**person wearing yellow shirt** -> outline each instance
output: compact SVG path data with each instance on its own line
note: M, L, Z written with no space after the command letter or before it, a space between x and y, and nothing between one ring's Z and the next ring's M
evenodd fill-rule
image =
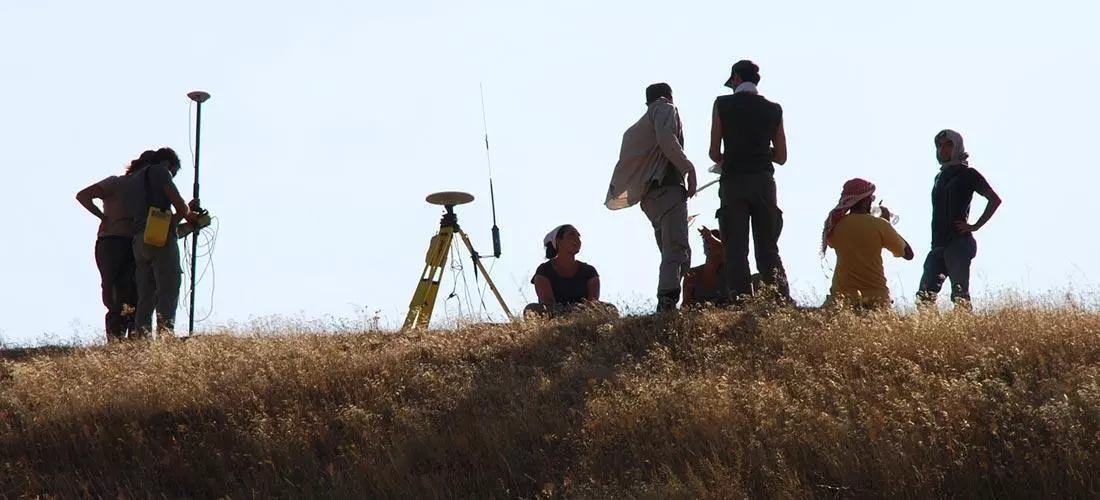
M915 255L910 245L889 223L890 213L884 206L880 217L871 215L872 204L875 200L875 185L867 180L855 178L844 183L840 199L825 221L822 237L821 251L823 255L828 246L836 252L837 260L829 295L826 301L826 307L842 304L859 309L889 308L892 304L883 266L882 251L887 249L896 257L912 260Z

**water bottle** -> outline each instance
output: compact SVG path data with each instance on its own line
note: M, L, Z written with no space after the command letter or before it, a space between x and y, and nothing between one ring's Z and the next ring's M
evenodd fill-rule
M881 207L882 205L882 201L879 201L879 203L873 206L871 210L871 214L875 217L881 217L882 211ZM891 212L891 215L889 221L892 225L897 225L900 219L900 217L895 213Z

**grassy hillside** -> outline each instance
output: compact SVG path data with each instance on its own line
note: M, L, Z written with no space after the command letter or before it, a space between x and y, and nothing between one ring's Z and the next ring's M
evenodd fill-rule
M489 326L417 334L295 335L259 338L208 336L181 341L51 352L2 361L0 368L0 495L139 497L292 497L339 496L353 498L520 497L644 498L939 497L1080 497L1100 494L1100 314L1076 309L1005 308L985 314L882 315L871 317L788 311L770 313L718 311L671 317L637 317L608 321L595 316L537 324Z

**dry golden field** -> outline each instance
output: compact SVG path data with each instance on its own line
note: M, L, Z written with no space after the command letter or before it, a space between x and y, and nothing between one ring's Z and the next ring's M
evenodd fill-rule
M9 351L0 368L0 494L5 497L374 498L641 498L1100 497L1100 313L1072 307L1005 306L988 312L855 315L793 310L705 311L679 315L606 318L593 314L545 322L477 326L408 334L378 331L349 334L207 335L178 340L24 353Z

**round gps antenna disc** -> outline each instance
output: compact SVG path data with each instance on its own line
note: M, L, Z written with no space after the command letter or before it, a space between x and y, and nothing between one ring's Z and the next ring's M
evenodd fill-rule
M449 206L459 205L469 203L474 200L474 196L468 193L455 191L445 191L431 194L426 197L426 201L431 204L438 205Z

